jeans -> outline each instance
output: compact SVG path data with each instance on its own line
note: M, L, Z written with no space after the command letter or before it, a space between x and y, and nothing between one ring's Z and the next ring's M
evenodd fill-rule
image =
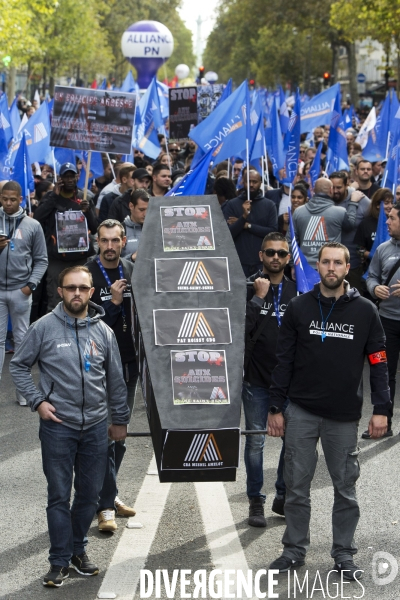
M102 488L100 494L97 512L102 510L115 508L115 499L118 494L117 483L117 475L126 450L126 446L125 441L120 441L116 442L108 439L108 451L107 466ZM136 388L138 377L138 370L136 361L123 364L123 370L127 388L128 395L127 400L131 415L133 410Z
M386 345L387 361L389 381L390 395L392 403L389 413L388 420L388 430L392 428L392 422L394 402L396 386L396 376L399 358L400 348L400 320L389 319L385 317L380 317L386 337Z
M246 435L246 439L244 456L247 476L247 494L249 498L256 497L267 498L261 492L263 485L263 454L265 439L265 435L259 434L254 435ZM267 425L270 398L268 389L252 385L243 381L242 396L245 418L246 430L265 430ZM277 496L285 496L286 489L283 477L283 468L284 452L285 446L283 442L278 465L277 474L277 480L275 484Z
M341 422L317 416L303 409L299 405L289 402L286 413L284 477L287 490L285 504L286 529L282 541L284 545L283 555L293 560L303 560L310 543L309 525L311 512L310 489L318 460L317 443L320 438L326 463L334 488L334 501L332 513L332 530L333 540L331 555L337 562L351 559L358 552L354 540L354 535L360 515L356 494L356 484L360 471L358 460L359 449L357 445L358 433L358 422Z
M27 296L20 289L10 291L0 290L0 379L4 362L5 352L5 341L7 336L8 322L9 314L11 318L14 341L16 351L23 339L29 326L30 315L32 300L32 295Z
M50 541L49 562L53 565L68 567L72 555L84 553L87 542L87 533L96 510L100 490L103 482L107 459L107 418L86 430L76 430L51 420L40 420L39 438L41 442L43 470L48 483L48 497L47 516ZM75 490L72 507L70 503L72 482Z

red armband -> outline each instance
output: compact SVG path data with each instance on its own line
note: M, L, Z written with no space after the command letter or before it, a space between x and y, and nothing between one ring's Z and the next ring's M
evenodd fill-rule
M368 355L368 359L371 366L372 365L380 363L387 363L387 358L386 351L381 351Z

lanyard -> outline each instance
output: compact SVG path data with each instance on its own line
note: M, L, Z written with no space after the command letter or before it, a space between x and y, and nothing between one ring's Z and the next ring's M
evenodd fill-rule
M9 230L8 239L10 239L10 249L13 251L15 249L15 245L13 241L13 238L15 238L15 235L20 223L21 223L22 219L23 218L17 218L16 221L14 228Z
M97 256L96 261L106 281L106 282L110 289L111 289L111 285L112 285L109 277L100 260L99 256ZM121 306L121 311L123 323L123 330L124 334L127 330L127 327L126 314L124 306L124 297L123 300L120 306ZM124 279L124 275L121 263L118 264L120 279Z
M318 295L318 299L321 317L321 340L323 343L327 335L325 331L325 326L331 314L336 303L336 300L333 302L329 312L326 318L324 320L323 313L320 298L320 292Z
M281 282L278 287L278 294L276 298L273 287L271 285L271 289L273 298L275 313L276 318L278 323L278 327L282 326L281 325L281 319L280 312L279 308L282 294L282 286L283 286L282 282Z
M90 355L83 352L82 352L79 341L76 329L75 328L70 322L68 315L67 316L67 320L69 325L74 332L75 336L75 340L77 345L79 355L80 354L82 354L84 365L85 372L89 372L90 370L91 364L89 358L90 360ZM88 337L87 339L90 344L89 332L90 324L89 315L87 318Z

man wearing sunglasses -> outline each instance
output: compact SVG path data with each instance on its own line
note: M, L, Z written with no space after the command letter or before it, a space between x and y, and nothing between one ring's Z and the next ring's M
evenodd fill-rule
M31 325L10 364L10 371L18 391L27 399L32 411L37 411L40 417L39 435L41 443L43 468L48 484L47 518L50 538L49 571L43 578L43 586L60 587L69 574L69 567L86 576L97 575L100 569L88 559L86 552L87 534L95 512L106 469L108 445L106 436L116 441L125 440L129 418L129 411L127 403L127 391L123 376L120 356L115 334L102 320L104 309L90 301L94 291L92 276L85 266L74 266L66 269L60 273L58 292L62 300L53 311ZM39 366L40 378L37 388L31 375L31 369L36 362ZM108 406L111 412L112 424L107 428ZM73 478L75 493L71 508L70 500Z
M273 232L264 238L259 256L263 267L247 279L254 289L249 288L249 299L246 309L246 326L245 371L242 395L247 430L265 430L270 406L269 388L271 383L271 375L276 363L276 348L280 324L289 301L296 296L296 285L284 276L284 269L290 259L288 243L282 234ZM265 495L262 491L263 483L263 454L265 434L246 435L245 460L247 479L247 493L249 500L249 525L256 527L267 527L264 512ZM283 515L286 489L283 477L283 460L284 448L283 445L277 471L276 494L272 507L275 513Z

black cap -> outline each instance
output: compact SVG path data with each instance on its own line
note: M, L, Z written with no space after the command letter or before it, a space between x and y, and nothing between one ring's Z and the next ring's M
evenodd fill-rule
M141 180L142 179L147 178L151 179L151 176L148 171L144 168L139 168L135 170L132 175L132 179L137 179Z
M60 168L59 174L62 176L63 175L67 172L70 171L74 172L76 175L78 172L76 167L73 163L67 162L68 163L64 163Z

